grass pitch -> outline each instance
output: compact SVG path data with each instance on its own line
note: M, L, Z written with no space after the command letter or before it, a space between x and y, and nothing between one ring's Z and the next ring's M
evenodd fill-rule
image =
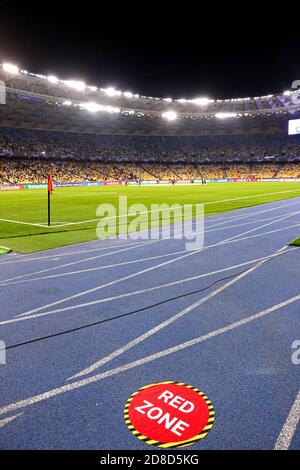
M97 239L96 231L97 221L96 211L99 204L108 203L118 207L119 196L128 196L128 205L135 203L143 203L150 209L151 204L205 204L205 216L279 200L300 196L300 183L276 183L217 183L204 185L170 186L121 186L62 188L56 188L51 198L52 228L47 228L47 190L43 189L16 191L1 191L0 196L0 246L4 246L23 253L28 253ZM65 225L69 223L77 223L73 225ZM118 233L122 228L118 225Z

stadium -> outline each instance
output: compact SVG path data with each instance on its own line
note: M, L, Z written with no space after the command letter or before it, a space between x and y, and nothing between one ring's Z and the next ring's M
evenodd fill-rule
M297 85L265 96L221 99L203 96L191 98L151 97L94 83L28 71L8 61L0 64L0 233L1 299L0 338L3 342L1 373L5 387L1 390L0 417L0 449L125 449L146 451L150 444L167 450L193 445L192 449L300 449L299 404L299 352L300 172L300 100ZM151 383L195 387L204 396L210 412L205 428L195 436L171 442L144 432L128 412L133 395ZM153 220L158 235L170 226L175 232L177 221L171 205L203 207L202 246L187 250L184 239L149 235ZM132 212L123 224L118 213L121 197L130 205L142 204L147 215L154 213L153 205L166 204L172 213L165 226L161 207L155 219L136 220ZM114 236L99 236L100 205L113 207ZM192 228L197 219L192 211L189 222Z

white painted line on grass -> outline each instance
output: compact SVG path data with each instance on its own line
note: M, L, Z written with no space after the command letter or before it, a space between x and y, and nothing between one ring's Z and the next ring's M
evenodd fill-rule
M42 228L50 228L47 226L42 224L34 223L30 223L19 221L8 219L0 218L0 222L12 223L24 225L29 226L34 226Z
M204 206L214 204L218 204L226 202L230 202L234 201L247 199L261 197L266 197L279 194L283 194L295 192L300 192L300 188L295 190L291 190L281 191L269 193L264 193L252 195L226 199L215 201L208 201L208 202L192 204L194 206L200 205L204 204ZM0 219L0 221L8 222L12 223L21 224L32 226L36 226L48 229L56 228L60 228L69 226L78 225L100 221L99 217L94 219L90 219L81 221L73 222L69 222L64 224L56 225L51 225L50 227L47 225L32 223L28 223L14 220L6 219ZM165 209L160 209L151 211L151 210L140 212L140 214L147 213L152 213L165 211L171 209L169 208ZM124 216L122 215L117 215L113 217L109 217L105 220L111 219L115 219Z

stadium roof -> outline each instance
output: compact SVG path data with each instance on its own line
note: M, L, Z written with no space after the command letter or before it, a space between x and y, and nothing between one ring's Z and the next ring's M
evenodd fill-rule
M203 97L191 99L181 99L146 97L127 91L116 90L112 87L106 88L86 84L80 80L62 80L53 75L46 76L25 71L12 64L7 63L0 66L0 78L5 84L7 99L6 106L0 106L0 126L7 126L108 134L181 135L264 132L276 132L284 129L288 117L298 116L300 112L300 100L294 100L294 93L291 89L281 93L258 97L220 100Z

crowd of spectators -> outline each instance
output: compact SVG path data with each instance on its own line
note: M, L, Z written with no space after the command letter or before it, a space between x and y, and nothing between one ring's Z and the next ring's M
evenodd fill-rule
M55 182L65 183L70 182L76 183L88 181L92 182L107 181L173 180L211 179L216 178L279 178L300 177L300 163L245 163L229 163L179 164L159 164L155 163L149 164L135 163L105 163L87 160L47 159L43 158L17 157L0 157L0 185L34 183L38 184L47 182L47 175L51 173Z
M300 177L300 136L259 135L211 136L187 137L110 136L8 128L0 128L0 184L42 183L46 181L48 173L52 174L55 181L60 182L108 181L117 180L127 181L134 180L166 180L224 178L279 177Z
M270 159L274 161L300 160L300 136L249 134L238 135L182 136L165 137L145 136L127 136L117 135L111 136L36 130L30 130L11 128L0 128L0 155L11 156L43 156L55 158L66 158L95 159L105 162L168 162L180 163L233 161L258 161Z

